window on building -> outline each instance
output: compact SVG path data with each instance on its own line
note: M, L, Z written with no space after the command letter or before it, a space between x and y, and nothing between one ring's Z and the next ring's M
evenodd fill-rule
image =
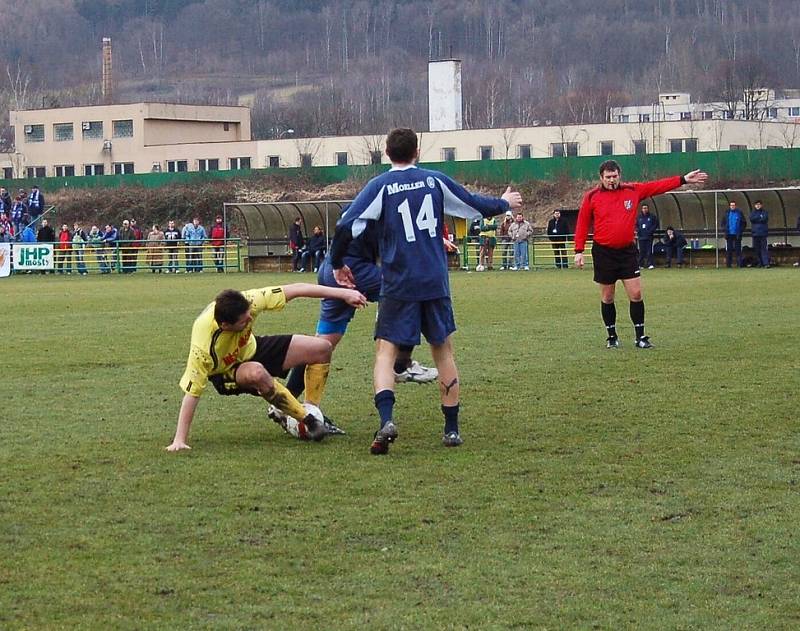
M696 138L687 138L683 139L669 139L670 151L672 153L693 152L697 152L698 142Z
M230 158L230 170L237 170L250 169L251 163L250 157L239 157L235 158Z
M120 138L133 137L133 120L116 120L112 122L112 134L114 138Z
M73 123L57 123L53 125L53 136L55 141L70 141L74 139Z
M627 114L622 114L617 116L617 122L621 123L625 123L629 122L629 115Z
M270 155L272 156L268 156L268 166L271 168L279 168L280 166L280 157L276 155Z
M600 155L607 156L613 155L614 151L613 146L613 141L600 141Z
M650 122L651 118L650 114L646 113L642 114L639 114L639 122L641 123L645 123Z
M451 147L445 147L441 149L442 153L442 161L456 161L456 152L455 148Z
M44 142L45 136L44 124L35 124L33 125L26 125L24 129L25 137L25 142Z
M381 164L382 160L382 152L379 150L371 150L370 153L370 163L374 165L377 164Z
M104 164L84 164L84 176L95 176L104 175Z
M772 107L768 108L767 109L767 117L771 119L775 119L778 118L778 108Z
M55 177L70 177L75 175L75 169L74 165L55 165Z
M26 168L26 178L42 178L46 177L46 168L43 166L31 166Z
M119 162L113 164L113 171L115 175L134 174L134 163L130 162Z
M226 132L228 132L230 128L230 123L228 122L224 122L223 125L223 130Z
M167 172L188 172L188 160L167 160Z
M711 120L713 117L713 111L711 110L704 110L701 114L702 121L703 120Z
M792 117L800 117L800 107L790 107L789 110L789 116Z
M693 120L692 119L691 112L681 112L680 116L680 120L685 121Z
M633 140L633 153L636 155L642 155L647 153L647 144L646 140Z
M766 149L784 149L784 147L780 145L767 145Z
M348 152L335 152L335 161L337 166L346 166L348 163Z
M479 150L479 154L480 160L493 160L493 146L481 146Z
M198 159L198 171L204 172L207 171L214 171L219 170L219 159Z
M551 143L551 153L552 157L573 157L578 156L578 142L566 142L564 143Z
M743 150L747 150L747 145L745 144L731 144L728 148L732 151Z
M300 156L301 167L307 168L312 166L313 162L313 158L312 154L308 153L302 153Z
M103 121L85 121L81 123L82 137L84 140L95 139L103 139Z
M518 145L518 158L523 159L528 159L532 157L532 152L531 145L528 144L524 145Z
M724 110L723 112L723 116L722 116L724 120L732 120L734 117L734 112L730 110Z
M13 179L13 168L11 167L3 167L3 179Z

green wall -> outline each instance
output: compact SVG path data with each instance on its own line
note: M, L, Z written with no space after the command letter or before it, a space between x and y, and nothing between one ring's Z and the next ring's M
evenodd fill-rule
M776 180L800 179L800 148L760 150L614 156L622 167L626 180L636 181L683 173L698 167L710 173L713 180L744 180L766 184ZM243 171L224 171L92 176L59 178L0 180L10 190L29 188L35 182L46 192L70 187L81 188L135 186L155 188L176 183L187 184L271 174L289 178L302 176L322 185L354 179L360 181L386 170L387 165L337 166L302 168L262 169ZM480 181L499 184L509 182L519 183L528 180L551 180L561 178L591 180L597 178L597 168L606 157L591 156L587 157L518 159L504 160L425 163L424 166L442 171L464 182Z

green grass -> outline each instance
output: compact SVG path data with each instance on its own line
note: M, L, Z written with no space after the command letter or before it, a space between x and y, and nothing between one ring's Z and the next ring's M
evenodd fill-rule
M0 629L575 628L798 628L800 443L797 430L798 354L798 270L766 270L657 270L645 276L648 331L657 347L653 352L632 349L626 299L617 301L623 349L605 351L597 290L588 271L458 274L452 276L457 322L456 349L462 380L462 431L467 443L456 451L440 447L441 418L435 386L399 385L397 411L401 435L388 457L371 457L367 449L376 424L371 389L373 307L358 315L336 355L323 408L350 433L320 444L298 444L265 419L263 403L253 398L204 395L189 441L194 450L173 455L164 451L174 432L191 322L224 285L246 288L299 280L300 275L199 275L188 277L14 277L0 281L4 329L0 439ZM316 302L296 300L280 313L261 316L256 332L313 332Z

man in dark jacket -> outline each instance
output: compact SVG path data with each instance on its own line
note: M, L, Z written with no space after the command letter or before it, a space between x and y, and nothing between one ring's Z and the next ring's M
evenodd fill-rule
M37 185L33 185L30 193L28 197L28 211L34 221L38 219L44 211L45 207L45 200L44 196Z
M312 267L315 274L324 258L327 247L326 238L321 226L318 225L314 227L312 236L308 240L306 251L302 259L302 268L305 269Z
M726 246L726 265L729 269L732 265L732 258L735 252L737 260L737 264L740 269L743 265L742 250L742 235L747 224L744 216L741 210L737 208L736 202L732 201L729 204L729 209L725 212L720 226L725 230Z
M684 254L682 249L687 245L687 241L684 236L679 230L675 230L672 226L668 226L663 241L667 260L666 265L667 269L671 267L671 262L673 257L677 257L677 263L678 267L682 267Z
M301 268L301 260L304 253L305 242L305 238L303 234L302 223L302 219L298 216L289 229L289 246L292 253L292 271L306 271Z
M752 246L756 259L758 267L769 268L768 244L767 240L768 234L768 212L762 206L762 202L758 199L754 204L754 208L750 214L750 218L752 234Z
M37 242L42 243L54 243L56 240L56 236L53 228L49 224L47 219L42 219L41 227L39 229L37 233ZM41 274L47 274L48 270L43 270Z
M653 252L653 238L654 234L659 228L659 221L657 217L649 213L649 208L647 204L643 204L641 208L641 212L637 220L637 233L639 249L639 264L642 268L646 267L649 269L654 269Z
M553 212L553 217L549 220L547 228L547 234L554 252L555 264L556 268L563 269L568 268L566 245L567 236L571 233L566 220L561 218L561 214L558 209Z

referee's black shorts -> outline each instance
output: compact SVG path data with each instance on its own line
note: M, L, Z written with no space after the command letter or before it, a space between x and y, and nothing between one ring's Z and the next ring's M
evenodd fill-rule
M623 248L613 248L594 243L592 247L592 252L594 275L594 281L600 284L611 285L618 280L625 280L640 277L639 258L639 252L636 246L632 244Z
M293 335L275 335L273 336L256 336L256 350L254 356L245 361L261 363L271 376L285 378L288 373L283 367ZM226 395L252 394L258 396L258 392L252 389L240 388L235 379L236 373L241 362L225 373L210 376L209 380L215 388L219 394Z

